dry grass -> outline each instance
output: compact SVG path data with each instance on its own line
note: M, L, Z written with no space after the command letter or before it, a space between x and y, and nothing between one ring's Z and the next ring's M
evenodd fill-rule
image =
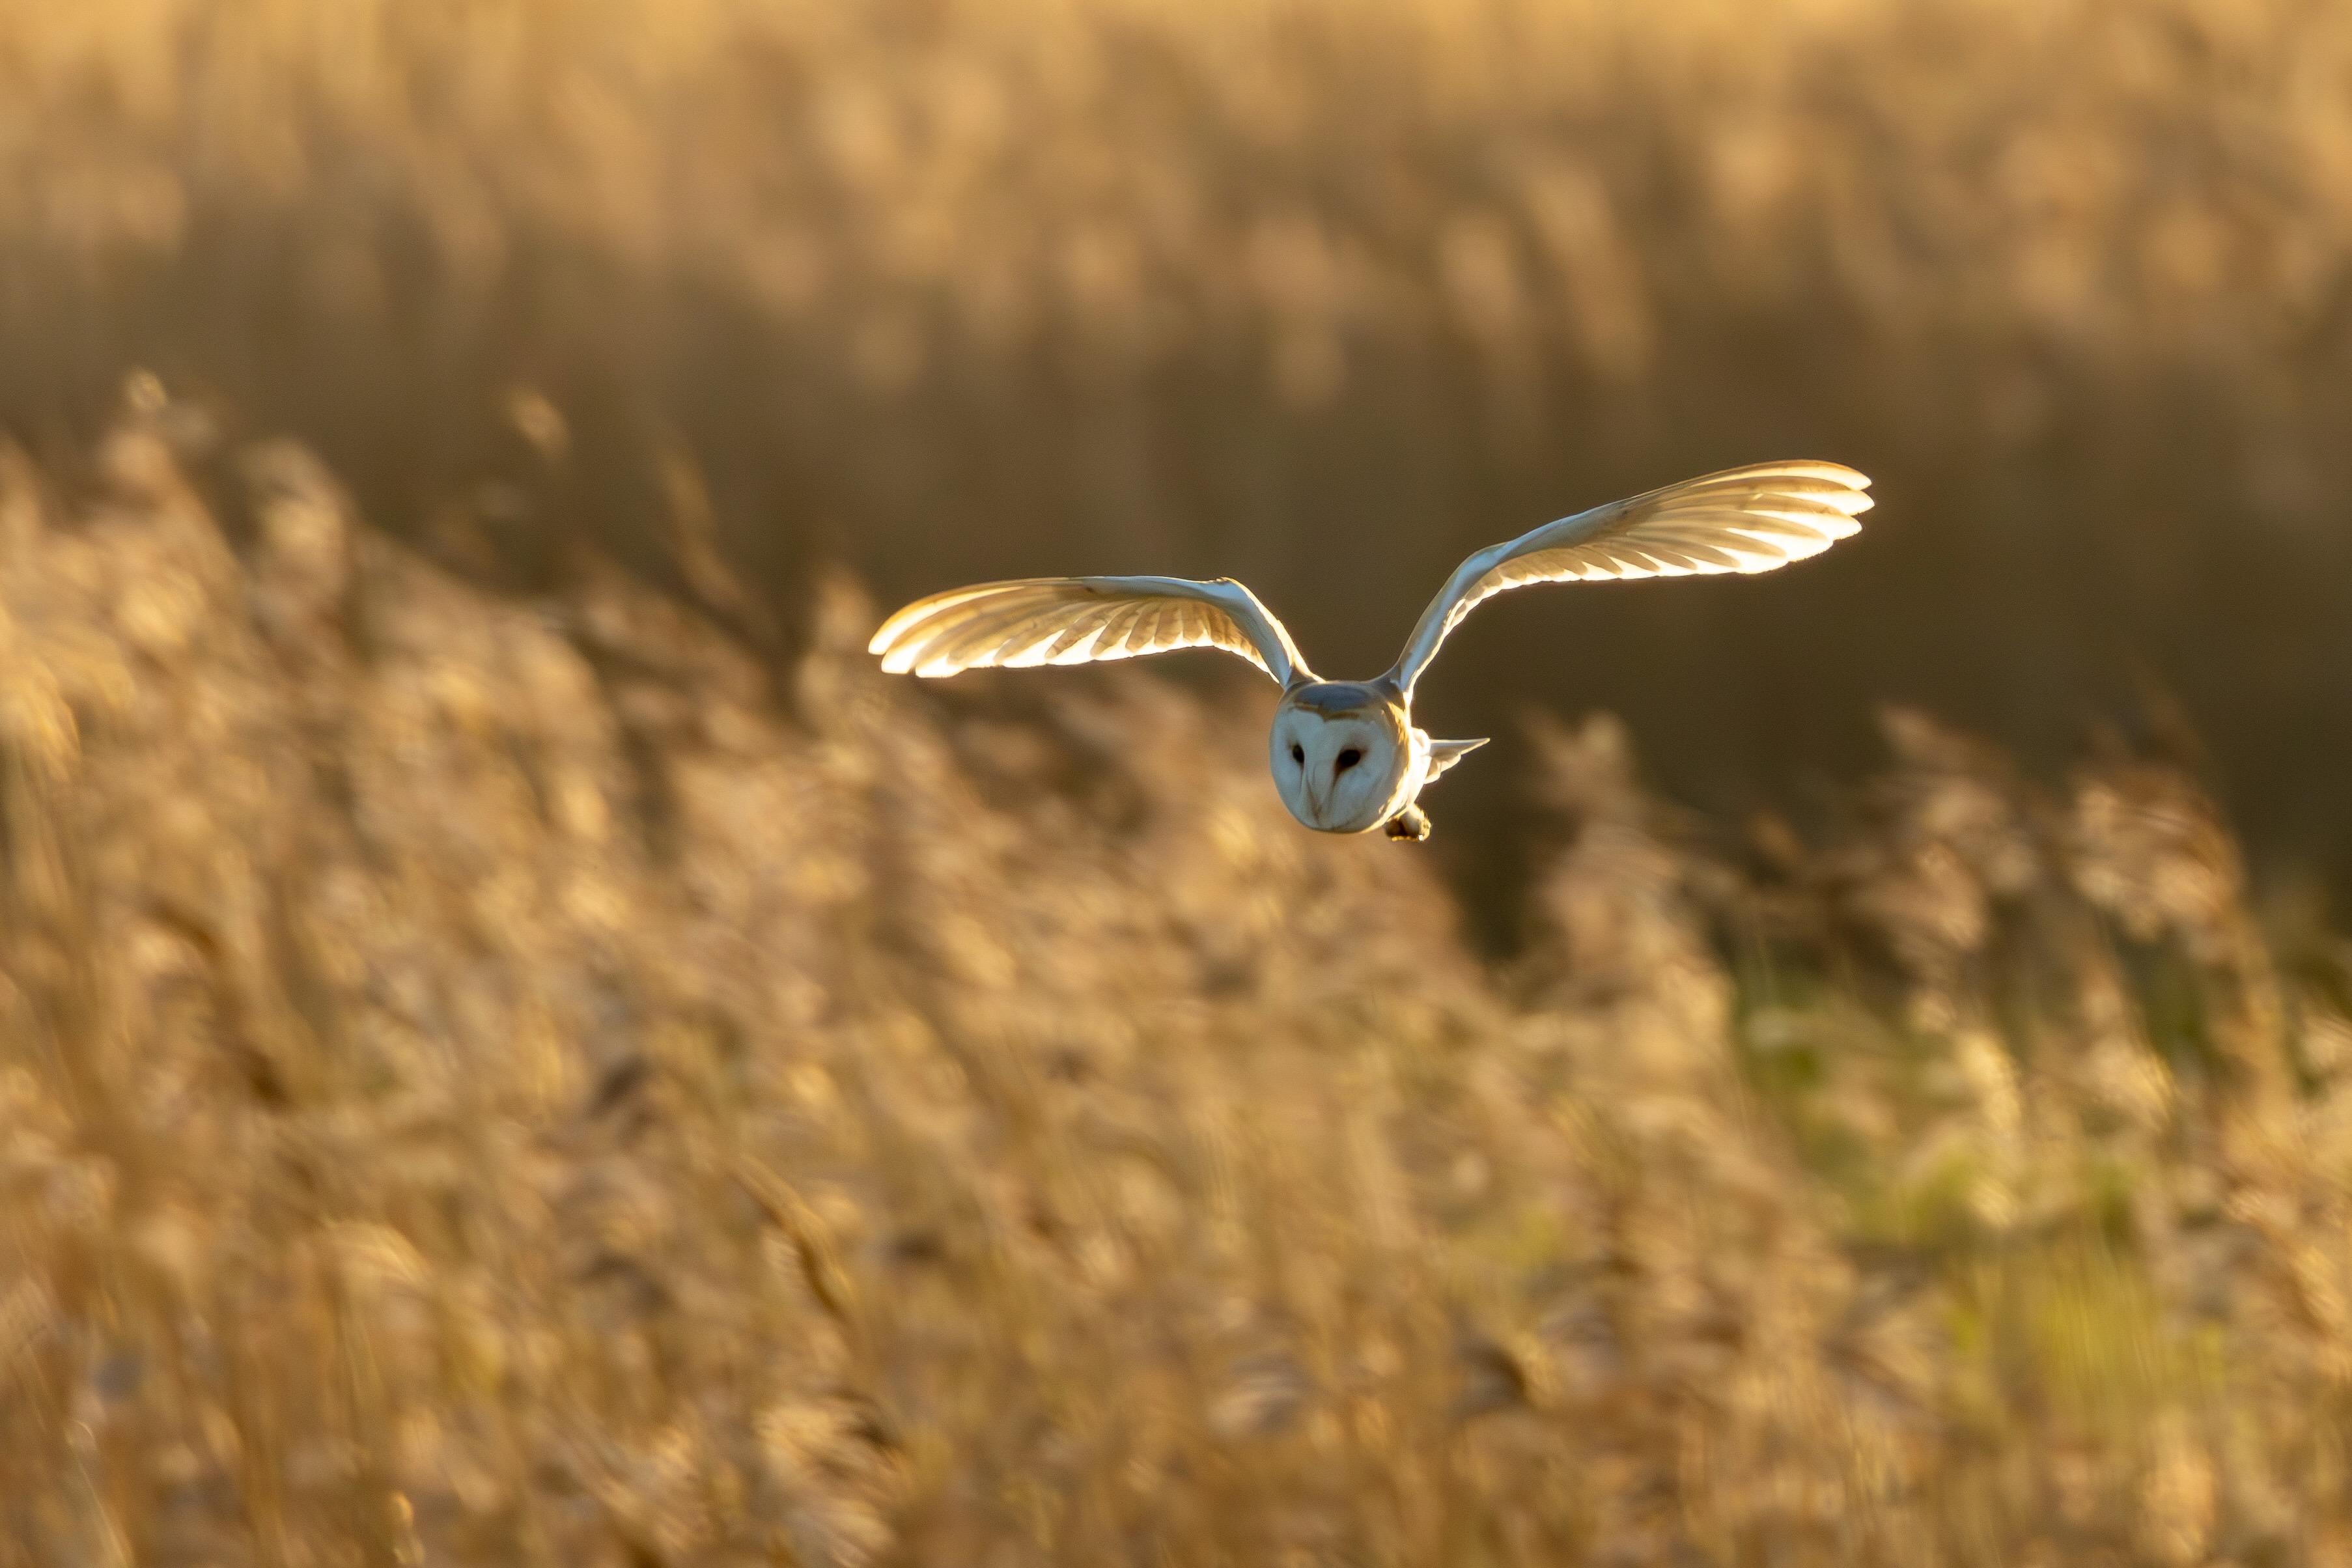
M2352 1369L2344 1233L2352 1152L2352 950L2303 929L2280 959L2248 915L2234 845L2193 784L2157 763L2100 763L2053 795L1916 714L1888 715L1892 764L1822 847L1767 822L1728 856L1645 796L1614 724L1540 730L1542 857L1526 953L1506 973L1471 958L1423 856L1297 831L1262 777L1262 698L1219 716L1153 679L1030 678L1015 700L938 707L856 651L871 608L831 589L786 721L761 663L675 604L593 564L534 601L494 598L366 531L321 464L285 442L243 454L255 537L233 552L171 457L172 410L148 400L103 448L104 495L74 508L13 458L0 503L4 1172L0 1170L0 1563L1831 1562L2327 1562L2352 1542L2337 1436Z
M2343 844L2352 457L2352 10L2284 0L1642 6L1506 0L877 0L0 2L0 1564L657 1563L2335 1563L2352 1559L2352 948L2289 896L2258 906L2224 811L2164 749L2108 744L2063 781L2045 758L2135 653L2177 690L2267 855ZM1582 500L1796 450L1861 462L1887 500L1865 538L1801 574L1489 608L1438 672L1446 730L1504 740L1441 793L1439 850L1482 841L1497 874L1297 830L1263 776L1264 690L1080 670L922 689L874 673L845 558L887 595L1025 570L1174 570L1248 577L1332 669L1373 668L1461 551ZM1659 803L1616 722L1519 722L1507 704L1619 705L1675 797L1712 803L1857 746L1885 693L1909 693L2042 754L2027 768L1906 707L1883 710L1871 782L1733 832Z

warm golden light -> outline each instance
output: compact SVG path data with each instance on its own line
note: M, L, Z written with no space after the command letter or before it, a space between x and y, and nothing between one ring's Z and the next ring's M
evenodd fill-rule
M2352 960L2325 892L2352 846L2352 7L2266 0L0 0L0 1563L2011 1563L2326 1562L2352 1540L2337 1436L2351 1363ZM1612 497L1790 455L1850 461L1875 484L1825 467L1795 516L1491 562L1431 606L1412 722L1496 741L1444 782L1433 842L1397 803L1467 744L1388 772L1354 731L1275 728L1276 690L1232 658L1148 671L971 667L1170 643L1375 672L1465 555ZM943 589L1058 574L1245 581L1297 637L1259 636L1236 600L910 609ZM1708 581L1501 588L1659 571Z

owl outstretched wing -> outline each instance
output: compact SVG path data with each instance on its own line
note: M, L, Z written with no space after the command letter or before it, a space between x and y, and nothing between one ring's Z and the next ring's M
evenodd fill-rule
M1313 678L1280 622L1243 585L1227 578L1206 582L1153 576L1019 579L961 588L919 599L888 617L868 644L887 672L940 678L971 668L1065 665L1124 658L1190 647L1214 647L1244 658L1284 685Z
M1503 591L1534 583L1767 571L1818 553L1860 530L1854 517L1873 506L1866 476L1841 465L1816 460L1748 466L1694 479L1554 521L1515 540L1477 552L1464 562L1423 615L1390 678L1407 698L1450 631L1478 604Z

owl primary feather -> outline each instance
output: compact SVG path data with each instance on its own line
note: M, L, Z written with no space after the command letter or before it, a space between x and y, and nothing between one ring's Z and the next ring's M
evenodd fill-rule
M1382 827L1391 838L1425 839L1431 828L1418 795L1485 740L1433 740L1412 722L1414 687L1451 630L1479 603L1504 590L1543 582L1763 572L1816 554L1859 530L1855 518L1873 505L1865 476L1836 463L1807 461L1754 465L1695 479L1557 521L1465 559L1421 616L1394 667L1371 681L1325 681L1308 668L1281 623L1241 583L1142 576L1024 579L959 588L915 601L887 619L868 645L887 672L941 678L971 668L1076 664L1214 646L1252 661L1283 688L1269 739L1272 773L1283 802L1299 822L1319 831L1354 835Z

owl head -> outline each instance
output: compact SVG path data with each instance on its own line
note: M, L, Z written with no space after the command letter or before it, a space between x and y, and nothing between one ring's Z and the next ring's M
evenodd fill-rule
M1315 682L1286 694L1272 729L1270 760L1278 792L1294 816L1310 828L1340 833L1365 832L1381 825L1402 805L1412 753L1402 707L1373 685L1347 682Z

